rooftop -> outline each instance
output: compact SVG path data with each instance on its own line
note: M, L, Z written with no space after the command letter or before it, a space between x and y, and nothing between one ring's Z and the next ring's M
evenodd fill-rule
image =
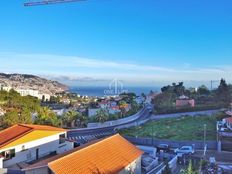
M49 126L40 125L24 124L17 124L1 131L0 132L0 149L7 146L15 141L23 138L24 136L29 135L31 135L25 139L23 140L28 141L35 139L39 139L39 137L44 136L48 136L53 132L61 132L66 131L65 129ZM41 136L35 136L39 134L39 132ZM45 131L49 131L45 134L44 133ZM43 130L43 134L41 134L42 132Z
M55 156L39 162L24 169L24 170L28 170L44 166L48 166L54 173L59 174L84 174L97 172L104 173L116 173L120 171L141 156L143 152L136 147L118 134L113 136L103 139L95 141L79 147L67 152ZM72 163L69 162L72 161Z
M230 118L226 118L226 121L230 123L232 123L232 117L228 117Z

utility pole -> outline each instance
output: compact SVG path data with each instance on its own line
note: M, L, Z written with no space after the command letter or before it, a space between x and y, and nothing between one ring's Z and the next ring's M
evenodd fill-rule
M154 144L154 131L153 124L151 128L152 128L152 147Z
M206 124L204 124L204 144L205 146L206 138Z
M213 89L213 84L217 82L219 82L219 80L211 80L210 82L211 88L211 92Z
M204 155L205 157L206 149L206 124L204 124Z

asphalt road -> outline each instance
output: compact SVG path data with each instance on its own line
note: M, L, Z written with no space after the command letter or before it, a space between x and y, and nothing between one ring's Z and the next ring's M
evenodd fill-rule
M77 129L69 130L68 133L68 139L78 142L83 144L93 140L101 138L115 134L115 128L117 128L119 126L130 124L136 122L149 118L151 114L150 115L149 109L150 105L147 105L141 110L140 115L136 120L130 121L126 123L121 124L107 127L97 128L89 128Z

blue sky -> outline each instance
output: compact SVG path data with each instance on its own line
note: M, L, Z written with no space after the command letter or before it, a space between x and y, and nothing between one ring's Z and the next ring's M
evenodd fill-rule
M29 0L0 0L0 71L11 73L27 73L40 75L74 85L103 85L115 78L122 80L127 85L157 86L175 81L184 81L190 84L209 83L210 80L225 78L231 83L232 79L232 0L226 0L154 0L91 0L75 3L30 7L24 7L23 3Z

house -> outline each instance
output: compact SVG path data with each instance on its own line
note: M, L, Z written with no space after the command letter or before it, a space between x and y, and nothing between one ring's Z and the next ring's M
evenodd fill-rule
M100 108L105 109L109 108L110 106L110 102L106 100L104 100L99 103Z
M120 108L118 107L120 106L111 106L109 109L109 113L112 114L116 114L121 112Z
M67 130L50 126L22 124L18 124L3 130L0 133L0 154L2 157L0 160L2 164L1 168L7 168L18 164L23 162L27 163L32 161L37 160L50 154L53 153L57 154L62 153L73 148L73 143L66 140Z
M226 125L231 131L232 129L232 117L228 117L230 118L225 118Z
M47 174L51 173L58 174L81 174L98 173L131 174L129 173L140 174L141 172L141 157L143 152L136 147L118 134L117 134L110 137L92 142L76 148L67 152L49 158L41 161L25 168L23 170L27 174Z
M195 100L194 99L190 99L190 98L184 95L183 95L179 97L180 98L176 100L176 106L177 108L189 106L190 107L195 107Z
M123 103L125 104L121 104L120 107L119 105L120 109L124 109L127 113L131 108L131 105L127 103Z
M89 108L88 111L88 117L91 117L96 116L97 112L102 109L100 108Z

